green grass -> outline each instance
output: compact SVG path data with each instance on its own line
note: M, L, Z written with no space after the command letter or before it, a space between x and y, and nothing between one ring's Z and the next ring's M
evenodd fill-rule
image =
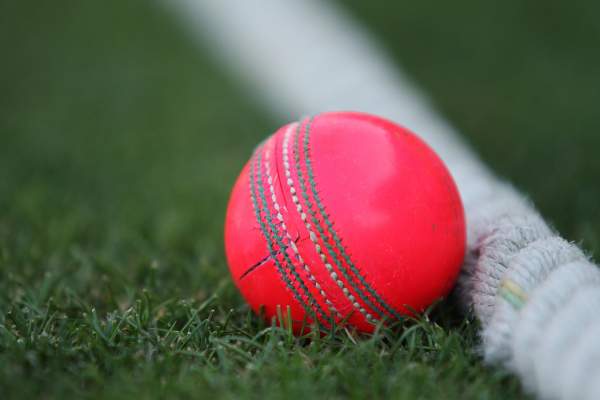
M345 331L319 338L294 338L287 331L264 324L250 313L229 279L222 248L222 224L229 188L254 145L282 122L272 120L181 30L173 18L147 1L78 2L62 0L51 2L0 2L0 192L0 397L5 398L173 398L314 398L473 398L490 399L525 398L516 379L499 370L485 367L478 356L477 324L458 315L452 304L441 304L419 321L409 321L364 338ZM428 91L442 111L465 132L488 163L527 192L570 239L582 240L588 250L600 249L599 185L597 106L600 62L594 50L598 37L597 6L591 3L548 4L542 9L516 1L494 6L480 2L377 7L377 3L346 1L358 18L364 20Z

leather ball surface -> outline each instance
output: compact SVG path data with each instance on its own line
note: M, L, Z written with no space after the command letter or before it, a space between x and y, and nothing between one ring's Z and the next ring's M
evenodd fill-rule
M284 126L257 147L235 183L228 206L225 225L225 251L233 280L252 309L270 319L277 316L279 307L283 316L291 315L294 331L298 332L304 326L316 323L325 328L344 322L364 332L371 332L378 321L389 321L425 308L448 293L458 275L465 252L465 219L460 197L453 179L441 160L423 141L406 129L382 118L362 113L339 112L322 114Z

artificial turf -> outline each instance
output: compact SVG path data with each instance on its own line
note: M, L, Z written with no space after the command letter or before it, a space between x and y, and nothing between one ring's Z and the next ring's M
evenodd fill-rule
M165 9L146 1L0 1L0 279L0 398L312 398L400 398L489 399L526 398L517 380L500 369L485 367L478 356L477 322L462 316L451 302L441 303L418 321L407 321L366 338L344 330L328 336L297 339L285 330L265 324L251 314L229 279L222 246L222 223L230 186L255 144L282 123L266 112L192 40ZM597 109L600 83L598 52L591 52L598 39L597 6L591 2L546 2L544 7L521 2L412 2L410 6L345 0L355 18L362 20L429 93L438 107L463 132L489 165L522 188L569 239L581 241L590 252L600 248L598 129Z

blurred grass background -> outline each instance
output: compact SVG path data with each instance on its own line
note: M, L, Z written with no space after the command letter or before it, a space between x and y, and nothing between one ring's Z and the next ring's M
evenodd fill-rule
M277 329L269 330L251 316L229 280L222 248L222 224L229 188L254 145L282 122L273 120L178 26L177 21L154 2L109 0L101 2L0 1L0 281L0 394L4 398L111 397L236 397L275 398L320 397L471 398L524 398L517 382L500 371L483 367L477 356L476 328L470 320L459 321L445 305L423 320L360 341L345 334L304 343ZM582 241L586 249L596 253L600 247L599 125L600 83L600 25L594 18L600 11L598 2L558 2L486 1L397 3L344 0L355 17L365 23L432 98L441 111L464 133L486 162L526 193L569 240Z

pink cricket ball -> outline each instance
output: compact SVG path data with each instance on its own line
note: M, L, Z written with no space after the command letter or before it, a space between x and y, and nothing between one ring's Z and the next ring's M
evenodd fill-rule
M279 305L285 318L290 311L294 332L305 324L317 323L325 328L344 322L364 332L371 332L378 321L395 319L422 310L449 292L459 272L465 252L465 218L459 194L451 176L441 160L423 141L406 129L380 117L354 112L323 113L285 126L258 146L238 177L230 197L225 224L225 249L232 277L245 299L256 312L262 309L268 320L277 315Z

